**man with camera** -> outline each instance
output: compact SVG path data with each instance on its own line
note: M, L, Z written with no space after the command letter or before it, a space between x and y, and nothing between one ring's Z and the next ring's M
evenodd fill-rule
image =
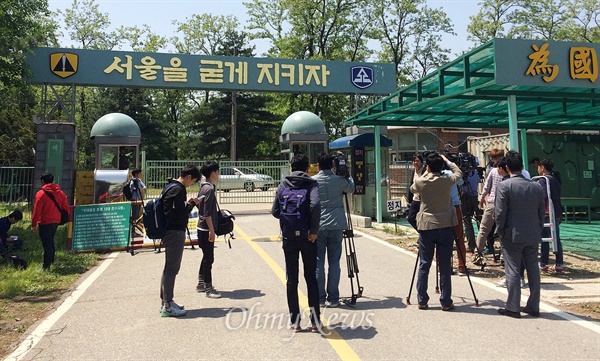
M453 228L457 223L455 209L451 201L451 190L462 177L462 173L457 165L451 162L443 155L431 151L426 158L426 173L417 179L411 187L411 192L420 194L421 203L417 216L417 228L420 234L419 243L419 254L420 260L417 284L417 294L419 309L427 309L429 298L427 292L429 271L433 260L434 250L437 247L437 258L440 271L440 282L441 294L440 301L443 311L449 311L455 308L451 296L451 281L452 267L451 263L453 239ZM441 175L445 163L453 173L450 175Z
M340 261L342 250L343 231L348 229L348 224L344 211L343 194L354 193L354 183L348 172L343 154L339 154L335 157L327 153L323 153L318 157L319 173L312 177L317 181L319 190L319 197L321 201L320 226L317 239L317 264L316 273L319 290L319 303L328 307L339 307L339 301ZM328 262L327 283L325 281L325 256ZM335 160L336 166L336 173L331 172Z

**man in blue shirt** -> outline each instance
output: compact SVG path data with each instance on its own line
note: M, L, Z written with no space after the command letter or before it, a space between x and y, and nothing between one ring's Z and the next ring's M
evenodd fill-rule
M352 178L348 175L337 175L332 172L334 157L326 153L322 153L318 159L319 173L312 177L317 181L319 190L319 197L321 201L320 224L317 240L317 266L316 273L319 290L319 298L320 304L330 307L336 307L340 305L339 301L340 261L342 249L343 230L348 229L343 200L344 194L353 193L355 187ZM326 253L328 262L327 283L325 285L325 261Z

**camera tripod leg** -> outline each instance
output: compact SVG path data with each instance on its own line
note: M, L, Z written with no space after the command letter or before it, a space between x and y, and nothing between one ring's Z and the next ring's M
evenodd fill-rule
M479 306L479 303L474 290L472 283L470 279L470 274L467 266L466 265L466 256L461 250L461 249L458 244L459 240L455 237L455 242L457 250L458 255L461 259L463 263L465 266L465 271L475 302L475 306Z
M410 300L411 295L414 284L415 277L419 260L419 252L417 252L417 256L416 258L412 277L408 295L406 299L406 303L407 305L411 305Z
M436 264L436 283L435 292L436 294L440 294L439 281L439 261L437 251L437 245L436 248L435 254Z

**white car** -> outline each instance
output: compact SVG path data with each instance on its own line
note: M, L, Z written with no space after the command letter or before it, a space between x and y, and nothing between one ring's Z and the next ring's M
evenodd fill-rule
M219 180L217 183L217 189L227 192L233 189L243 189L249 192L255 191L256 187L265 191L275 186L274 180L271 176L260 174L246 167L237 168L233 167L222 167L219 169L220 175Z

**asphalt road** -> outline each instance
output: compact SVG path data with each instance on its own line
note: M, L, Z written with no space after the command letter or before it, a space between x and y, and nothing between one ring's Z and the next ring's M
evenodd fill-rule
M511 360L515 359L574 360L600 360L600 325L573 317L548 304L542 304L540 318L524 317L517 319L497 315L497 308L504 306L506 291L483 279L471 278L480 307L476 305L467 278L452 276L455 311L443 312L435 292L435 275L430 273L430 310L418 310L415 290L411 296L412 305L406 305L415 259L415 255L369 236L360 234L354 239L364 294L353 307L347 305L322 311L327 335L313 334L309 331L293 334L287 327L284 263L277 221L264 210L247 207L237 212L236 237L230 250L220 237L215 251L214 284L223 295L222 299L209 299L195 291L198 269L203 252L186 247L175 290L175 300L188 310L187 316L180 318L162 318L159 314L159 282L165 255L142 249L134 257L125 252L114 253L83 277L79 285L49 317L31 328L23 344L5 360L185 360L189 359L288 360L328 360L341 359L386 360ZM343 265L340 289L342 296L350 296L350 283ZM301 304L307 308L305 283L301 281ZM303 317L303 326L309 327L308 317Z

